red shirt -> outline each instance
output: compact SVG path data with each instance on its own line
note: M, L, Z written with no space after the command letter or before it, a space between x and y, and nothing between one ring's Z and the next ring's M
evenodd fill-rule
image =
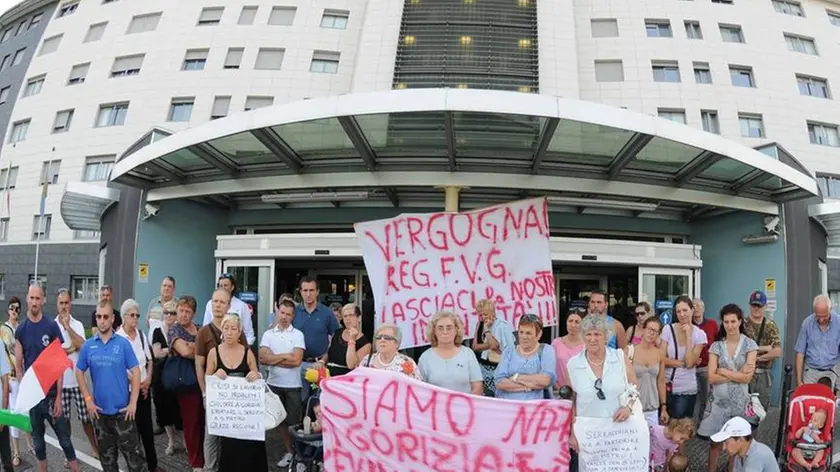
M705 318L701 324L697 325L707 336L708 342L703 349L700 356L700 362L696 367L706 367L708 363L708 352L711 345L714 341L718 332L718 325L713 319Z

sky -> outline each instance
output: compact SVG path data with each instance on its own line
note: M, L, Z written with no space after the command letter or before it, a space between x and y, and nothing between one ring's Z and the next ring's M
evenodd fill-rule
M0 0L0 12L5 13L8 9L12 7L21 1L22 0Z

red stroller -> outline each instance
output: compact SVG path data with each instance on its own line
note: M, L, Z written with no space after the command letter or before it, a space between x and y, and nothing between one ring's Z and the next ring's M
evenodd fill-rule
M784 471L793 472L820 471L832 471L832 444L835 413L835 397L830 387L820 384L805 384L795 389L791 394L788 407L786 428L784 433L785 437L785 443L782 463L786 464ZM820 433L818 441L810 442L803 437L796 438L797 431L804 427L808 426L813 414L820 409L825 410L826 414L825 426ZM795 449L799 450L805 460L812 460L822 450L823 457L816 466L808 469L798 464L792 455Z

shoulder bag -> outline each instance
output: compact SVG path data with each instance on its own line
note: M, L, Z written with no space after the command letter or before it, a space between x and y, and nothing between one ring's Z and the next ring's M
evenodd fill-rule
M183 358L175 352L167 358L163 367L161 381L165 390L175 393L181 393L193 390L198 387L198 382L196 373L194 360ZM172 344L176 341L173 339Z
M279 396L272 392L267 383L265 385L265 395L264 399L265 405L265 412L264 427L266 431L276 428L286 419L287 413Z
M666 403L669 402L673 389L673 382L677 368L675 366L672 370L669 380L666 383ZM678 360L678 343L675 331L672 324L669 324L668 326L672 334L672 343L674 347L674 360ZM667 347L666 349L666 358L667 356Z

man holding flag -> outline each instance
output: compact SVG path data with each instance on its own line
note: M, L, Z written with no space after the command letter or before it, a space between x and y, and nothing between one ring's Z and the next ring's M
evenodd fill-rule
M16 330L16 371L20 384L17 404L15 410L19 413L29 413L32 429L32 438L39 472L47 472L47 462L44 420L49 423L56 435L72 472L79 470L73 445L71 440L70 425L68 418L62 414L62 403L56 393L62 390L62 376L65 370L74 366L62 349L63 339L56 321L44 317L42 312L45 296L43 289L36 280L29 287L27 297L27 317Z

